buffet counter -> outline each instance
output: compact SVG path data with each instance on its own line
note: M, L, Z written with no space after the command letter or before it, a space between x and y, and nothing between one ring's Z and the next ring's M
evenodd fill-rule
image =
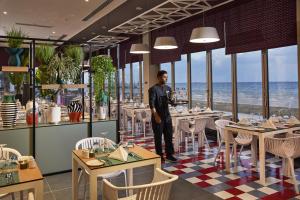
M79 123L73 123L67 122L56 125L52 124L41 124L36 127L34 137L33 134L33 127L27 126L25 125L12 128L0 128L0 143L5 144L9 147L19 150L22 155L32 155L35 151L35 157L37 162L40 167L43 174L48 174L66 171L71 169L71 153L74 148L77 141L84 138L88 137L89 124L87 120ZM116 120L95 120L92 124L92 137L104 137L116 141L117 137L116 130Z

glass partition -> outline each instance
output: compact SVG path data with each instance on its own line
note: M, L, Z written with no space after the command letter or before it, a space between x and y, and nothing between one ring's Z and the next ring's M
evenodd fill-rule
M181 55L181 60L176 62L175 63L175 91L179 94L183 96L187 94L187 55L185 54L186 55ZM186 97L185 99L187 99Z
M223 111L231 113L232 111L232 96L231 75L231 56L229 55L225 55L225 48L220 48L222 49L218 49L212 50L212 70L213 92L213 109L216 110Z
M262 76L261 51L256 51L252 52L242 53L237 54L237 85L238 107L238 118L240 119L246 117L255 117L262 116Z
M206 68L206 52L202 52L192 53L191 56L191 74L192 92L191 90L192 98L192 105L193 107L197 105L200 107L206 107L207 105L207 89Z
M269 49L268 53L269 79L269 95L270 115L289 115L298 116L298 80L297 49L297 45L293 46L283 47L281 48Z

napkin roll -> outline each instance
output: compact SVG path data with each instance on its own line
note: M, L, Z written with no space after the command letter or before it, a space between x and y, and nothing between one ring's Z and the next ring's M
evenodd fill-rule
M262 127L265 128L277 129L277 128L272 121L273 120L268 119L270 120L268 120L262 124Z

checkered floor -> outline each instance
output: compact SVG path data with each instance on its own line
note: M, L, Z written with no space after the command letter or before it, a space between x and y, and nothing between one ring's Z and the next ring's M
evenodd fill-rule
M217 151L217 145L212 141L210 141L211 149L199 148L197 153L195 153L190 149L184 147L184 144L181 145L180 152L182 153L177 152L175 156L179 159L177 163L169 163L167 162L163 164L164 169L179 176L184 179L223 199L237 200L240 199L250 200L255 199L273 200L294 199L300 199L300 195L295 194L293 183L291 179L282 175L281 172L281 161L273 156L269 155L266 163L267 185L266 187L258 183L259 175L255 168L250 164L251 156L250 150L245 149L242 153L238 168L238 172L234 174L226 174L224 160L224 155L222 151L220 158L217 162L216 166L214 166L214 157ZM153 134L149 131L146 135L138 133L132 136L131 132L126 132L123 137L123 141L134 140L135 144L140 145L154 152L154 143ZM297 179L300 179L300 169L296 169Z

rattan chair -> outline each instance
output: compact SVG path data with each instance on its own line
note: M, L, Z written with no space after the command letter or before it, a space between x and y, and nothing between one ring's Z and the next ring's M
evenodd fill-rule
M167 173L158 168L156 168L153 180L150 184L139 185L135 186L123 187L119 187L115 186L111 183L108 180L104 179L103 184L103 199L106 200L168 200L169 198L172 185L172 183L178 179L178 176ZM119 198L119 194L117 194L121 191L126 191L129 190L133 190L134 194L130 196Z
M287 160L289 165L288 169L290 169L292 178L294 183L295 190L298 195L299 192L298 185L295 174L294 168L294 164L293 159L296 158L300 157L300 136L295 134L288 134L286 138L279 138L269 137L265 138L265 146L266 152L268 152Z

